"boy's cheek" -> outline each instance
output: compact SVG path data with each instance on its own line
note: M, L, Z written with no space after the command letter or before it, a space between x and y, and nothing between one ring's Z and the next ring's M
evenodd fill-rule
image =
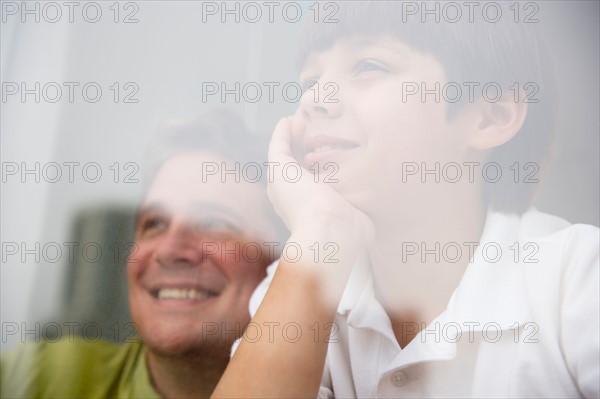
M400 134L404 134L407 129L412 130L415 124L415 114L422 114L422 104L413 102L403 103L399 97L395 96L393 92L386 92L382 93L367 93L361 102L356 108L355 114L357 121L364 130L368 139L371 134L375 136L383 137ZM417 119L421 124L423 119Z

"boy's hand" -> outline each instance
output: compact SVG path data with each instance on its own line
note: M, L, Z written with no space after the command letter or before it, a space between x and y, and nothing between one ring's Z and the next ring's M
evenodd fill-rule
M374 232L373 224L369 217L354 207L349 203L329 185L321 181L316 182L313 173L303 167L296 158L300 154L294 154L294 144L302 141L305 128L305 124L302 117L297 114L293 116L281 119L276 126L269 147L269 161L280 163L271 170L276 172L269 176L268 195L276 211L293 235L297 233L313 233L315 240L324 238L333 239L350 240L349 244L363 246L372 239ZM290 175L284 178L282 171L285 164L295 164L297 167L289 167ZM301 169L301 178L297 181L291 182L296 179L295 173Z
M294 154L294 142L300 142L304 135L303 123L300 117L288 117L280 120L275 128L269 147L269 161L280 165L270 167L268 191L269 197L276 211L292 233L286 245L293 243L300 246L300 258L293 261L286 259L284 249L277 269L267 292L252 321L258 325L295 323L305 332L316 326L322 326L326 335L332 331L336 309L353 266L374 234L373 223L366 215L354 207L329 185L323 182L316 182L313 174L299 163L297 158L303 154ZM328 345L327 340L315 340L311 334L300 334L298 341L291 342L276 334L273 339L265 334L251 343L242 341L212 397L316 397L323 372ZM322 249L324 244L333 244L338 247L330 259L319 258L313 251L315 242ZM283 167L290 163L295 164L286 180L282 174ZM297 182L293 169L301 170L301 177ZM272 367L273 359L278 359L277 368ZM336 267L322 267L331 262Z

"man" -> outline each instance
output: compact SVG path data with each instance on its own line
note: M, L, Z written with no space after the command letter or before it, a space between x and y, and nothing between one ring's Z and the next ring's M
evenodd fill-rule
M264 186L253 180L215 173L220 168L231 170L241 162L257 162L264 147L248 136L240 122L227 113L215 113L194 124L178 127L167 133L167 147L163 146L158 166L136 218L135 245L127 265L130 310L140 338L120 346L70 337L61 341L22 345L16 352L2 357L2 397L194 397L209 397L229 361L231 342L240 337L249 321L248 300L255 287L265 277L265 268L276 256L274 243L276 235Z

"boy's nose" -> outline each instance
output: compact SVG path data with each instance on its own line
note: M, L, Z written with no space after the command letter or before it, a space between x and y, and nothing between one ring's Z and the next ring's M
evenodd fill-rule
M336 118L342 115L343 109L340 93L339 84L332 82L325 82L321 80L312 87L313 88L307 90L302 97L301 102L301 106L304 116L309 120L321 118Z

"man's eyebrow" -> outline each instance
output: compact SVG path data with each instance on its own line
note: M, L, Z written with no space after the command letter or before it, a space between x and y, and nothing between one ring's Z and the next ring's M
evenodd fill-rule
M206 214L211 216L218 215L224 216L232 220L235 225L230 226L241 233L241 227L245 225L245 221L243 217L233 210L227 207L215 202L198 201L193 203L188 212L198 215ZM163 214L169 212L162 204L156 203L151 203L149 204L145 204L139 207L135 215L136 224L139 223L140 218L149 213L159 213Z
M220 214L228 217L232 219L239 226L244 225L245 221L238 213L231 209L218 203L212 202L208 202L201 201L193 203L192 210L199 213L206 212L213 214Z
M158 204L144 204L139 207L138 208L135 213L135 220L136 224L138 223L140 218L146 214L154 212L159 213L165 213L165 209L162 205Z

